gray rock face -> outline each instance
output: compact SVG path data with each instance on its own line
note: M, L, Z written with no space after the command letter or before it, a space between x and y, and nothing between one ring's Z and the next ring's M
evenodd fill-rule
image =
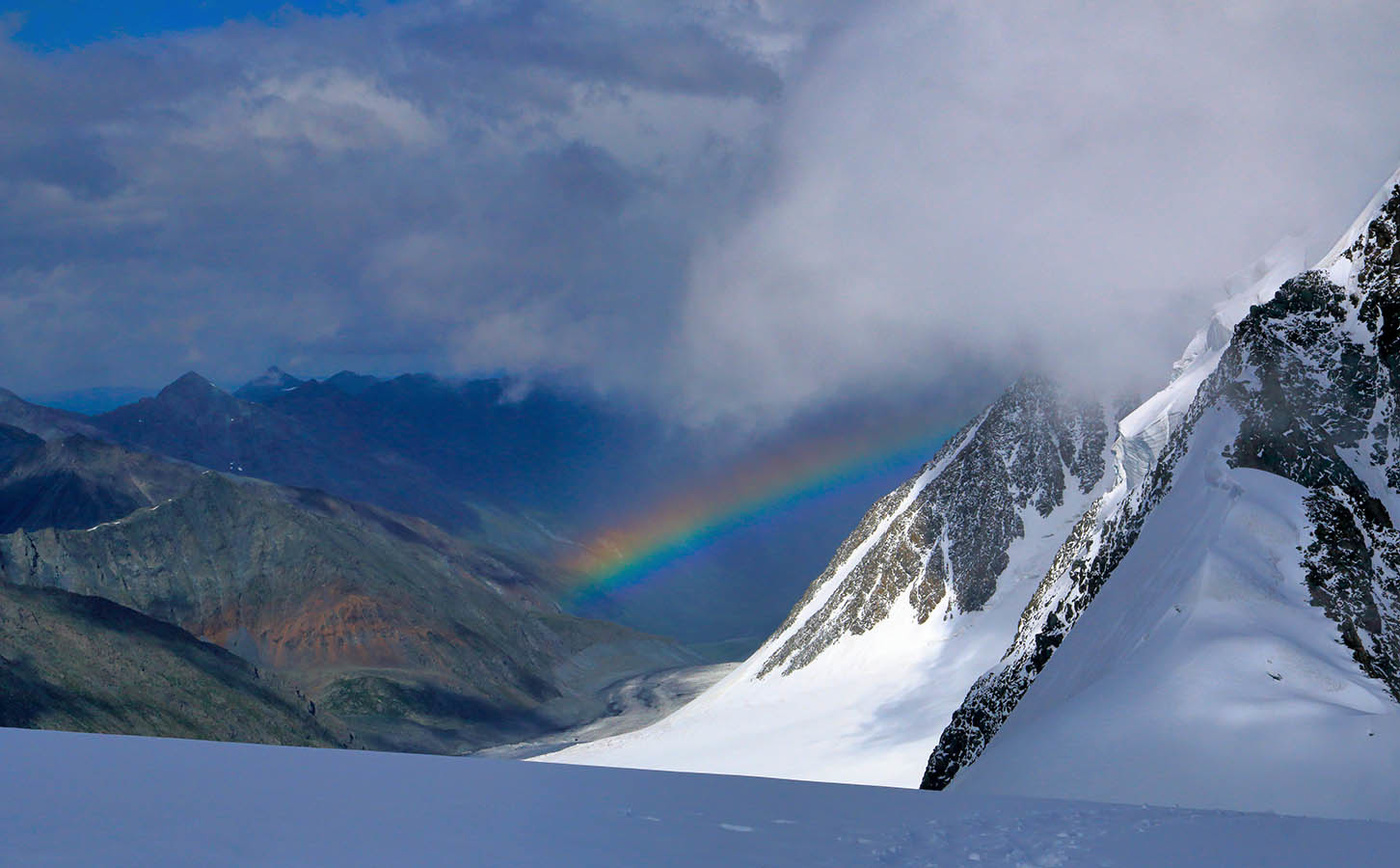
M57 439L77 434L92 438L102 437L101 433L86 417L79 414L33 404L6 389L0 388L0 424L15 427L46 440Z
M1026 534L1025 517L1033 512L1044 518L1066 502L1067 493L1083 497L1094 491L1104 476L1110 418L1101 405L1069 400L1050 382L1030 376L1014 384L990 408L951 439L917 476L874 505L777 632L790 634L762 666L760 677L781 668L786 675L808 664L844 635L862 634L888 617L901 595L907 595L919 623L924 623L947 597L948 615L981 609L996 591L998 579L1009 565L1008 547ZM805 615L818 595L830 593L815 612Z
M77 435L45 442L31 435L26 439L12 438L7 443L15 448L9 461L0 461L0 535L20 529L60 528L65 529L86 528L120 518L140 508L149 507L186 492L200 475L199 468L139 453Z
M1400 502L1400 420L1395 403L1400 392L1400 231L1400 192L1399 188L1346 255L1357 271L1354 292L1335 285L1316 271L1291 280L1271 303L1257 307L1237 332L1238 353L1229 357L1231 379L1223 385L1224 397L1243 419L1229 458L1233 464L1270 471L1309 488L1306 506L1314 537L1302 556L1312 600L1337 622L1341 637L1365 672L1383 681L1400 700L1400 537L1390 513Z
M1022 617L1016 637L1001 666L976 682L932 752L922 786L940 790L980 755L1137 538L1144 521L1173 484L1173 468L1191 444L1196 423L1206 411L1233 412L1239 420L1238 434L1223 455L1232 466L1263 470L1304 485L1312 541L1300 554L1313 600L1337 625L1339 634L1365 672L1383 681L1400 700L1400 538L1390 513L1400 502L1400 467L1396 399L1400 385L1400 230L1400 186L1343 257L1350 262L1350 277L1342 287L1318 270L1289 280L1268 303L1255 305L1237 327L1215 370L1203 385L1142 483L1104 511L1096 502L1071 534Z

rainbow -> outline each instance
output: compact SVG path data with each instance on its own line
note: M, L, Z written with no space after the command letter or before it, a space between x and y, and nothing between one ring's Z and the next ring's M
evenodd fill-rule
M598 532L563 558L560 565L573 579L575 601L584 601L639 584L665 567L697 553L740 528L776 516L850 483L931 457L951 433L944 429L932 430L925 418L890 427L876 434L814 438L736 466L696 488L658 504L629 519Z

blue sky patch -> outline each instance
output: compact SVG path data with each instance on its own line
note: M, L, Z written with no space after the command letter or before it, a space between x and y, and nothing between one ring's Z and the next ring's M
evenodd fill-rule
M58 50L77 47L114 38L149 36L164 33L216 27L228 21L250 19L271 22L293 14L336 15L359 12L369 7L383 5L390 0L261 0L195 0L177 3L166 0L130 0L118 3L102 0L0 0L0 15L17 15L21 23L14 37L19 42L41 50Z

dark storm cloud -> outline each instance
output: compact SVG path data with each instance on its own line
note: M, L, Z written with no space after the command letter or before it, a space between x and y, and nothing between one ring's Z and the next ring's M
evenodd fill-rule
M779 90L774 53L744 47L748 27L767 33L779 27L758 11L722 18L642 5L553 3L523 4L408 3L364 18L296 19L277 29L247 22L193 35L109 43L61 54L37 54L0 42L0 108L7 132L0 146L0 359L9 387L38 391L101 382L158 382L192 365L228 381L275 359L318 373L342 364L380 370L408 367L572 375L614 387L656 357L683 286L689 238L736 202L762 152L763 102Z
M973 6L940 2L501 2L400 3L363 16L227 24L214 30L39 54L0 38L0 385L31 391L165 381L191 367L231 383L274 361L312 375L344 366L383 373L409 368L567 377L658 403L690 422L730 417L761 425L876 393L923 393L955 379L962 394L1036 364L1091 382L1105 369L1152 382L1223 282L1287 232L1337 232L1400 157L1400 55L1388 46L1400 13L1385 3L1073 3L1049 11L1032 2Z

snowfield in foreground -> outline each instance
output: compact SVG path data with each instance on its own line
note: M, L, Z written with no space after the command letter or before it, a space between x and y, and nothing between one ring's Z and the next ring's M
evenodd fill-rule
M1390 865L1400 848L1400 825L1138 806L1007 798L773 780L501 761L242 745L0 729L0 801L0 862L8 864L221 864L722 865L1183 865L1187 864Z

